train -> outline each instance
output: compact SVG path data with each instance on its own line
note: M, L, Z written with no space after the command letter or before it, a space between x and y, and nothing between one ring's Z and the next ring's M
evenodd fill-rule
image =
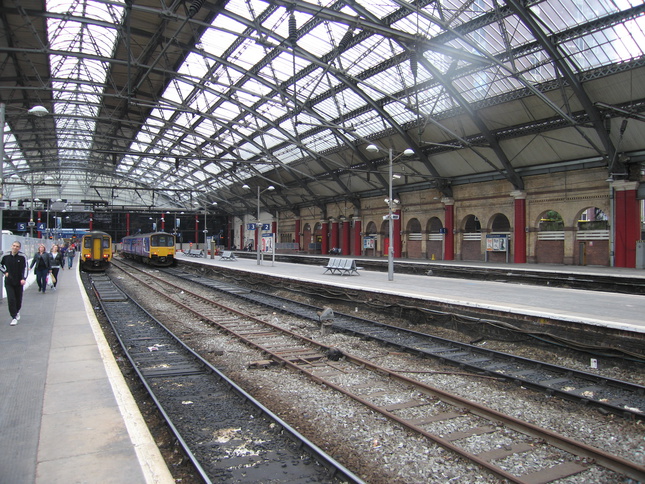
M124 257L155 266L164 267L172 266L176 264L176 241L174 235L164 232L153 232L153 233L130 235L123 238L121 244L122 245L121 252Z
M111 236L105 232L97 231L90 231L82 236L79 249L80 253L79 270L87 272L98 272L105 271L110 265L113 254L113 245Z

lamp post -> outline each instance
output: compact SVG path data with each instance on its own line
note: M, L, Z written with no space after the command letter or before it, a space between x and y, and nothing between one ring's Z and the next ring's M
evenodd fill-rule
M393 149L389 147L389 161L388 172L389 194L388 198L386 202L388 205L388 227L389 231L388 264L388 281L393 281L394 277L394 253L393 208L393 204L398 202L393 199L393 162L401 156L412 156L415 151L409 148L400 153L394 158ZM377 152L382 151L377 145L371 144L366 147L367 152Z
M257 233L256 241L257 265L261 265L261 253L260 249L261 241L261 233L260 210L261 207L260 202L260 195L265 192L273 190L276 188L272 185L270 185L262 191L258 185L257 190L257 216L256 235ZM250 189L250 187L245 184L242 188Z

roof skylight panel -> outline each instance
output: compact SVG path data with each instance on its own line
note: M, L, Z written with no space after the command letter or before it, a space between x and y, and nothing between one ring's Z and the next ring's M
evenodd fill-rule
M581 70L586 70L608 64L634 59L642 56L644 52L641 46L645 45L645 36L643 29L645 18L639 18L640 22L635 20L619 26L605 29L599 32L594 32L584 36L562 43L561 47Z
M391 27L405 32L418 34L426 38L432 38L444 32L445 28L439 23L440 17L436 7L436 3L432 2L424 7L421 11L417 11L413 5L409 3L409 10L410 14L392 24Z
M246 28L243 24L241 24L230 18L220 15L215 18L211 28L205 31L200 39L200 45L204 51L217 57L221 57L239 37Z
M491 11L494 7L490 0L476 0L468 2L464 2L463 0L441 0L441 17L453 27L460 25Z
M545 52L540 51L513 59L513 69L517 70L518 74L524 79L532 83L540 83L555 79L555 68L551 59Z
M299 160L303 157L303 153L301 149L295 145L290 145L285 147L278 149L273 152L273 155L283 163L288 164ZM267 166L265 171L272 168L272 166Z
M614 4L605 0L548 0L550 1L541 2L536 5L529 7L546 27L554 34L592 20L598 19L602 16L618 11Z
M332 86L331 82L339 83L338 79L329 75L329 71L326 71L321 68L317 68L305 76L297 80L296 87L298 97L301 101L305 101L328 91Z
M348 29L346 25L334 22L325 21L317 25L304 36L297 41L298 46L306 50L319 58L321 58L328 53L336 48Z
M326 130L322 132L308 137L302 140L303 144L310 150L314 152L323 152L330 149L337 148L339 145L338 139L332 135L331 131Z
M383 42L383 38L377 35L373 35L361 41L361 43L354 46L342 53L339 59L334 62L335 67L339 68L342 64L342 69L347 71L352 75L358 75L366 69L382 62L382 55L373 53Z

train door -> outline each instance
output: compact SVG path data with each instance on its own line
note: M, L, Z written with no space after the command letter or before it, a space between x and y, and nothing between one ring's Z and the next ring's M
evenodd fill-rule
M91 251L92 249L91 255L91 259L94 260L101 260L102 258L102 249L103 243L102 245L103 238L101 237L92 237L91 240L91 246L92 244Z

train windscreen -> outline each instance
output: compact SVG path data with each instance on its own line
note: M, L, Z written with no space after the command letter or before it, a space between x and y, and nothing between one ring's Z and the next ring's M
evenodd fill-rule
M161 235L156 235L152 236L151 245L157 247L170 247L174 246L174 239L172 235L159 234Z

